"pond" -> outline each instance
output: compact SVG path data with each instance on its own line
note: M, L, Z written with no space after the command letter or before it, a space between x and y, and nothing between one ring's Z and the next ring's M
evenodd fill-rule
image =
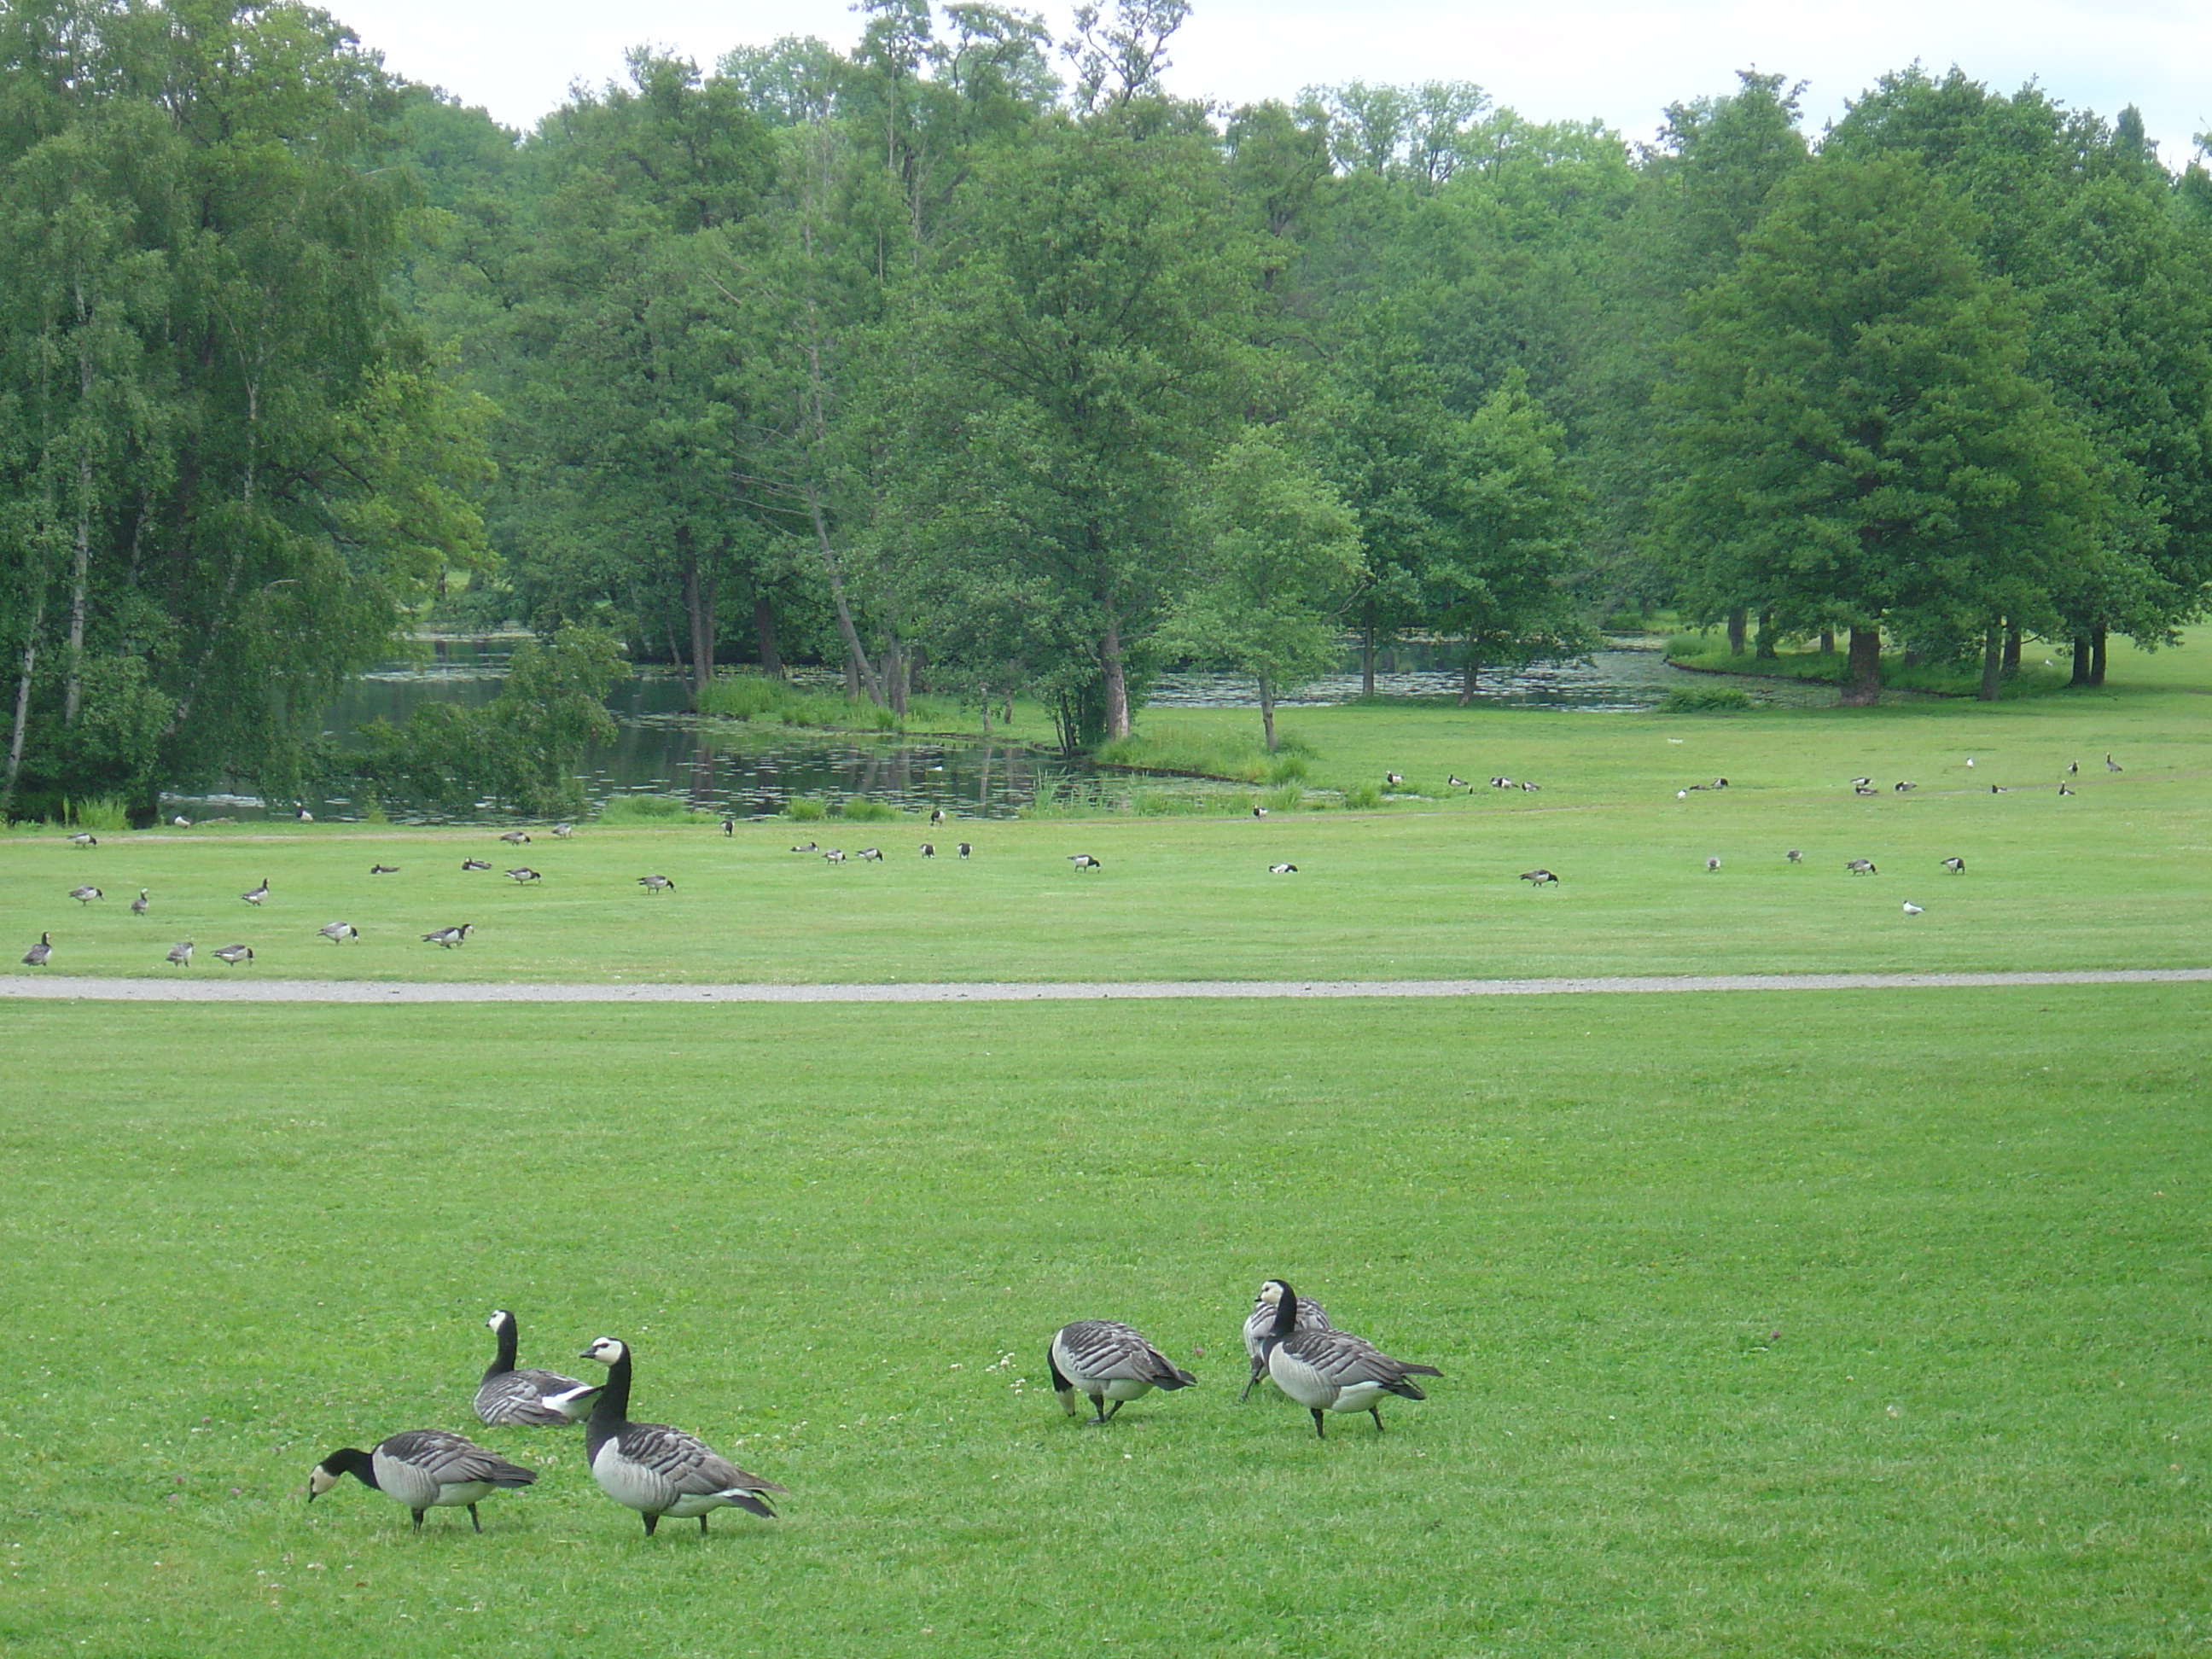
M866 797L910 811L939 807L968 817L1010 817L1033 803L1122 796L1145 780L1098 771L1048 751L1052 732L1012 731L1014 744L865 736L699 720L688 714L684 684L672 671L646 665L618 689L608 704L617 722L614 742L589 750L581 777L594 804L626 793L678 794L700 808L749 816L777 812L793 797ZM414 708L431 701L479 706L495 696L521 634L423 636L420 659L389 662L362 675L330 712L328 734L342 750L374 717L404 724ZM1477 700L1481 705L1617 714L1652 708L1669 688L1704 678L1668 665L1651 641L1617 641L1583 661L1483 676ZM1450 648L1415 641L1378 653L1376 692L1383 696L1452 701L1460 690ZM1251 681L1224 674L1180 673L1158 676L1149 701L1158 707L1258 708ZM245 819L272 816L258 799L238 794L165 795L164 812ZM1349 702L1362 693L1356 655L1341 669L1279 700L1284 708ZM1771 682L1753 690L1755 702L1817 702L1832 700L1833 688ZM307 803L318 819L359 818L359 804L336 797ZM1175 779L1178 794L1243 787ZM793 678L839 685L834 672L797 670Z

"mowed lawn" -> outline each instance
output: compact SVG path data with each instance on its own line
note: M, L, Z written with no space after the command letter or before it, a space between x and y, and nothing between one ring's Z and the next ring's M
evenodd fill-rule
M2184 986L1405 1003L526 1009L5 1005L0 1293L10 1312L0 1509L0 1649L25 1656L988 1654L2183 1654L2208 1639L2208 996ZM328 1450L419 1425L465 1430L495 1304L521 1315L525 1361L562 1366L599 1334L636 1345L639 1416L676 1422L790 1491L781 1518L641 1528L590 1485L577 1431L482 1431L542 1480L485 1503L483 1537L449 1510L412 1537L404 1511L351 1482L307 1508L305 1474ZM1427 1402L1334 1422L1327 1443L1279 1396L1240 1405L1239 1321L1266 1275L1281 1273L1390 1352L1441 1367ZM1199 1389L1137 1401L1103 1431L1064 1419L1043 1383L1048 1335L1074 1316L1127 1318L1202 1378Z

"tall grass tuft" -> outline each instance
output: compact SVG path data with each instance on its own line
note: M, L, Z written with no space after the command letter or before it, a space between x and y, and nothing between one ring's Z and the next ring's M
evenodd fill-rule
M783 809L784 815L794 822L814 823L824 821L828 815L828 807L818 797L799 796L787 799Z
M1363 782L1346 791L1343 797L1343 804L1346 810L1359 811L1370 811L1378 809L1382 805L1383 799L1380 787L1371 782Z
M832 813L849 822L860 823L881 823L895 821L901 816L896 810L885 803L863 797L849 798L831 810Z
M613 824L672 823L693 817L710 816L694 812L686 802L678 798L655 794L625 794L609 799L598 815L599 822Z
M64 804L64 820L67 825L80 830L98 832L121 832L128 828L128 812L125 802L120 797L103 796Z
M811 691L758 674L719 676L701 690L696 700L699 712L722 719L775 720L787 726L822 729L894 732L901 729L901 721L890 709L836 693Z

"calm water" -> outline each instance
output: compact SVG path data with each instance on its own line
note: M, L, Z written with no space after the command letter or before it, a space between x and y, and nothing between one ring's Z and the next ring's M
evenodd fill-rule
M1030 749L978 742L863 738L854 735L696 720L686 714L684 684L672 672L647 666L617 689L609 705L618 723L615 741L588 751L583 777L592 801L636 792L681 796L697 807L744 815L775 813L793 797L870 798L910 811L942 807L965 816L1009 817L1030 803L1126 793L1136 781ZM328 731L342 747L372 718L404 724L414 708L433 700L477 706L494 697L520 635L424 639L422 659L392 662L362 676L331 712ZM1484 676L1477 701L1488 706L1626 713L1654 706L1670 687L1702 678L1669 667L1655 650L1605 649L1584 663L1540 665L1514 675ZM1455 700L1460 679L1448 651L1416 643L1378 653L1377 693L1388 696ZM1162 707L1258 708L1251 681L1219 674L1172 674L1157 678L1149 701ZM198 818L222 815L244 818L268 817L257 798L216 794L165 797L168 810ZM1348 702L1362 692L1356 663L1279 700L1285 708ZM1757 701L1826 702L1833 689L1778 684L1753 690ZM319 818L344 820L359 816L351 800L330 799L308 803ZM1049 745L1053 732L1014 728L1012 738ZM793 678L841 684L834 672L800 671ZM1178 779L1176 791L1202 791L1210 786Z

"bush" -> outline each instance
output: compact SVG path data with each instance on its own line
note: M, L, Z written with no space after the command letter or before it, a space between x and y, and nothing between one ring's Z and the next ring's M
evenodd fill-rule
M1717 686L1686 686L1670 689L1656 706L1664 713L1724 713L1745 710L1753 706L1749 695L1741 688Z
M857 797L848 799L832 811L850 823L879 823L895 821L900 815L894 808L880 801Z
M1295 811L1302 807L1304 797L1303 789L1295 782L1267 792L1260 797L1260 803L1272 811Z
M1370 782L1364 782L1346 792L1342 799L1346 810L1363 811L1376 810L1382 805L1382 796L1379 787Z
M783 807L784 815L795 822L812 823L823 821L829 814L825 804L817 798L802 796L791 798Z
M653 794L618 795L609 799L598 815L599 822L606 823L666 823L694 815L686 802L674 797Z
M1305 780L1309 773L1308 762L1299 755L1282 752L1279 749L1274 757L1268 762L1267 769L1267 781L1278 785Z
M101 833L121 832L128 828L128 815L125 802L119 797L102 796L65 804L67 823L75 829Z

